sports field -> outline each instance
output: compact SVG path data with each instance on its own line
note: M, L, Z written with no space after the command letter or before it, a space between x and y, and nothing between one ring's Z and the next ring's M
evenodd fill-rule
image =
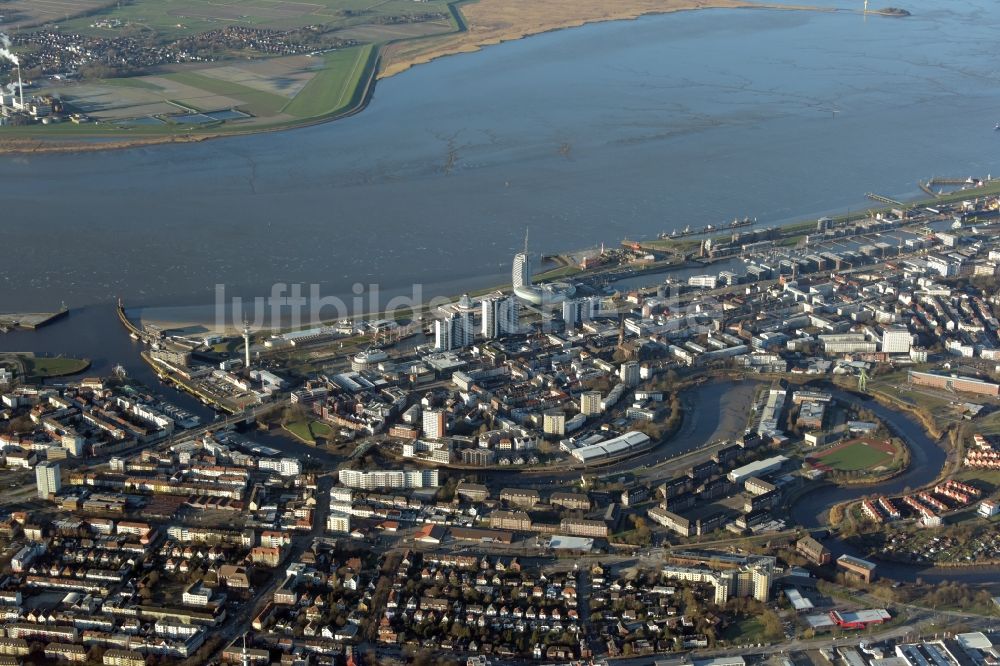
M871 440L854 440L833 447L808 458L809 462L817 468L836 471L849 472L873 469L886 466L893 462L896 452L891 442Z

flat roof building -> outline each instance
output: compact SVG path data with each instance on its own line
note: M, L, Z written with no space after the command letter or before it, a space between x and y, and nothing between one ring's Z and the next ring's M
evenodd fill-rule
M37 496L42 499L49 499L50 496L58 493L61 488L61 468L58 463L50 462L41 462L36 467L36 478Z
M910 383L944 390L994 396L1000 395L1000 384L988 382L969 377L941 375L910 370L907 375Z
M839 611L835 610L830 613L831 618L840 628L855 629L864 629L870 626L881 624L890 620L891 616L887 610L883 609L870 609L872 610L846 611Z
M785 456L778 455L764 460L756 461L730 471L728 477L733 483L741 483L751 477L757 477L775 472L781 469L788 460Z
M642 432L630 431L618 437L591 445L581 447L572 451L571 455L579 461L585 464L602 460L639 452L652 447L652 440Z

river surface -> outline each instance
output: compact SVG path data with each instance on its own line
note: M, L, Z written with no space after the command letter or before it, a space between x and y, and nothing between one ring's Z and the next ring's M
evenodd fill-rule
M1000 115L1000 49L996 48L1000 3L899 0L914 16L903 18L864 17L854 11L704 10L593 25L550 33L423 65L379 83L369 109L346 120L299 130L183 145L80 154L4 157L0 162L4 259L0 264L0 311L81 307L123 296L131 306L165 307L172 317L206 317L218 283L231 295L267 295L275 281L320 285L323 294L347 294L355 283L378 283L384 292L408 291L412 283L424 284L424 295L458 292L503 281L528 226L534 251L551 253L751 215L767 224L868 205L867 190L899 198L918 195L916 180L936 175L965 176L997 172ZM861 2L818 1L822 6L860 8Z

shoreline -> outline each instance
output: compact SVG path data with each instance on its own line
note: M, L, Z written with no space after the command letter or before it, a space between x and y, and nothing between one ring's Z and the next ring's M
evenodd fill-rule
M445 57L478 52L487 47L563 30L599 23L636 20L644 17L710 9L754 9L788 11L838 12L846 10L806 5L765 3L748 0L631 0L636 4L620 9L606 10L600 5L580 10L584 15L538 18L536 25L518 25L504 21L505 12L519 13L521 5L533 5L529 0L459 0L449 5L459 26L457 31L429 38L413 38L376 45L370 73L362 85L357 103L341 112L276 126L196 133L151 135L133 138L123 134L88 134L83 130L78 138L39 138L38 134L16 139L0 136L0 155L34 155L84 153L166 145L186 144L218 139L288 131L336 121L359 113L367 108L378 81ZM576 10L579 6L565 1L561 6ZM417 49L411 52L403 51L412 44ZM491 4L505 3L506 7L494 8ZM868 13L885 15L877 10ZM108 141L98 140L105 135Z
M142 324L151 323L165 330L202 329L199 334L216 334L231 336L240 333L238 328L229 323L220 328L216 322L194 318L189 315L171 318L155 312L147 314L147 310L171 309L176 306L164 304L157 305L139 304L129 308ZM439 298L453 303L464 293L477 297L496 291L506 291L511 289L510 282L499 282L491 286L459 293L442 294L427 298L412 311L415 318L425 315L431 310L431 302ZM1000 193L1000 178L983 181L976 187L958 191L951 196L957 200L969 196L983 196ZM905 404L898 405L898 409L904 411L921 425L928 436L936 440L944 435L925 420L925 415ZM644 270L640 274L623 277L627 279L640 276L668 275L674 271L693 268L690 261ZM812 228L817 220L792 215L787 223L778 226L785 232L794 233L804 226ZM286 332L333 324L344 316L303 323L296 327L280 325L274 331ZM385 317L389 314L381 309L347 314L347 318L366 320ZM907 208L929 205L942 201L940 197L907 199L904 204ZM552 279L545 277L570 265L552 268L532 276L536 284ZM876 403L885 406L896 404L876 389L869 394ZM575 273L571 277L577 279L589 277L602 269L586 269ZM565 261L566 257L581 251L577 249L555 255ZM908 470L902 469L878 482L888 481ZM190 307L213 308L213 304L205 303ZM875 211L889 209L885 207L869 209ZM857 486L856 482L845 486ZM913 453L907 445L908 453Z
M645 17L665 15L683 12L713 9L737 9L795 11L836 12L840 9L807 5L767 3L750 0L681 0L674 7L640 0L639 4L650 7L613 10L603 14L579 17L566 17L532 27L517 27L510 25L490 31L490 26L472 26L465 31L440 36L437 44L431 44L429 50L410 53L398 61L392 60L394 46L404 46L406 42L387 45L383 53L388 63L377 79L389 78L417 66L445 57L478 52L488 47L564 30L578 28L594 24L621 21L634 21ZM474 17L477 8L484 6L489 0L469 3L469 10Z

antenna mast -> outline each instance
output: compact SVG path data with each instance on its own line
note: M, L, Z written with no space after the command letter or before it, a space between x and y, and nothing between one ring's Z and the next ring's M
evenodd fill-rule
M250 331L249 322L244 318L243 336L245 344L245 368L248 372L250 368Z

